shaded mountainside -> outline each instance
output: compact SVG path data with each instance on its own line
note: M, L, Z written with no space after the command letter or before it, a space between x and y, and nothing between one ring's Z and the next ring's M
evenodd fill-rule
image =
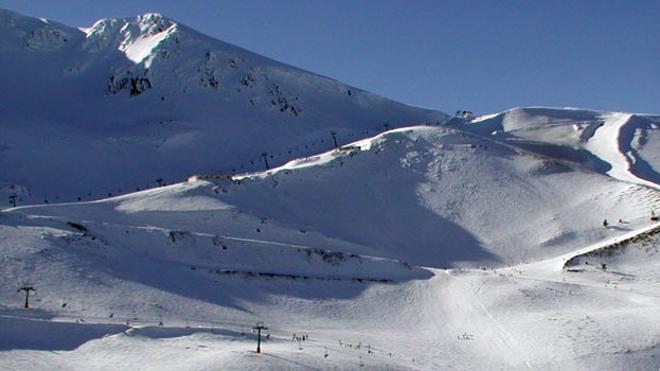
M69 201L94 199L156 185L158 178L170 184L196 172L236 172L263 168L262 154L266 153L272 163L282 163L292 158L332 148L331 130L339 142L344 143L397 125L444 120L445 114L400 104L325 77L282 64L204 35L157 14L147 14L133 18L104 19L85 29L72 28L50 21L27 17L0 9L0 75L2 108L0 112L0 189L4 194L17 193L20 203Z

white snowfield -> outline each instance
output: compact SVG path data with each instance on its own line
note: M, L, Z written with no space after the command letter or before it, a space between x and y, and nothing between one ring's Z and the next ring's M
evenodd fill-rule
M660 225L654 213L659 210L657 116L567 109L520 108L467 121L455 120L440 126L429 117L445 118L444 114L412 109L352 88L350 97L342 84L287 67L213 40L155 14L99 22L84 31L0 11L0 39L0 59L16 55L24 64L60 52L87 61L69 77L44 84L89 82L120 65L148 69L152 87L133 97L126 91L96 98L91 92L82 112L65 112L67 98L43 91L54 103L31 110L19 99L0 120L13 133L0 141L6 194L21 193L20 206L0 211L0 369L5 370L446 370L659 370L660 361ZM224 60L232 70L230 58L244 56L251 67L284 73L279 86L300 90L304 109L298 114L242 105L232 79L218 74L222 88L212 99L202 87L165 79L169 66L181 64L181 79L196 71L194 53L204 56L209 43L218 48L209 59ZM74 198L81 185L124 185L159 167L182 179L198 173L198 179L105 197L86 196L76 203L63 196L44 205L40 192L60 191ZM143 123L158 113L166 120L177 115L190 119L159 131ZM237 169L234 175L224 167L254 151L256 164ZM267 144L292 151L275 159L255 149ZM48 72L7 63L16 72L59 76L56 67ZM220 133L205 115L220 113L229 120ZM143 137L166 142L155 153L143 146ZM263 321L261 353L255 353L257 337L252 328ZM22 126L8 125L9 117L22 117ZM161 91L167 91L166 106L157 106ZM33 287L26 310L24 288ZM305 141L317 138L319 145L304 147ZM74 118L100 118L98 124ZM350 140L344 135L355 130L360 133ZM403 126L416 120L426 125ZM331 129L340 140L336 149ZM176 63L160 59L170 54ZM177 86L191 91L173 93Z
M587 270L563 269L568 258L616 242L658 227L648 219L659 200L657 191L575 167L569 162L541 156L452 128L419 126L396 130L335 150L292 162L266 172L211 182L182 183L99 201L15 208L0 214L3 258L1 322L6 331L0 346L0 364L10 369L112 369L134 364L147 369L609 369L652 369L657 366L660 293L657 266L657 240L633 256L640 269L618 270L612 262L594 258ZM249 329L258 320L269 326L262 354L254 354L255 338ZM32 310L19 310L22 298L13 287L25 284L36 286ZM309 341L293 340L295 336L309 335ZM601 224L605 217L612 223L606 229Z

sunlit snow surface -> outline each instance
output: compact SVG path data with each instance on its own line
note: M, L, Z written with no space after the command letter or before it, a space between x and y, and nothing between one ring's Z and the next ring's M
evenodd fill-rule
M500 113L481 116L463 126L466 130L495 136L500 140L515 143L536 152L577 162L592 170L605 173L617 179L657 188L660 181L657 138L660 132L660 116L619 112L602 112L585 110L534 107L530 108L516 108Z
M180 111L157 105L162 88L132 98L128 94L90 98L80 114L57 108L69 98L31 110L19 98L0 123L10 134L0 141L1 169L13 169L2 190L26 195L19 207L0 211L0 370L92 370L96 369L207 370L407 369L412 370L657 370L660 365L660 224L650 218L659 206L657 116L568 109L520 108L467 121L431 121L446 116L413 109L355 90L348 101L347 86L277 64L241 51L237 55L257 60L250 68L263 68L307 92L301 121L268 108L244 109L250 102L233 95L239 80L219 96L177 96L191 109ZM179 36L184 44L194 31L178 35L168 19L150 13L134 19L103 20L83 32L48 22L68 34L45 30L26 45L20 30L46 23L2 12L0 48L42 53L66 50L77 37L92 56L128 40L117 58L129 57L159 73L161 47ZM159 165L181 179L197 173L197 180L154 187ZM257 321L266 324L261 354L255 353L256 336L251 329ZM86 190L116 180L101 196L85 196ZM23 308L22 286L34 286L29 310ZM256 163L228 176L227 168L245 159ZM107 69L80 62L78 72L89 68L99 74ZM139 179L153 183L148 189L132 192ZM222 113L227 122L210 125L209 117ZM111 116L96 123L82 120L99 114ZM165 119L174 112L185 112L174 123ZM218 110L201 108L211 101L218 103ZM96 155L111 142L113 150ZM335 149L331 132L341 139ZM221 44L225 52L239 49ZM82 192L81 201L68 202ZM52 192L66 189L57 199ZM277 126L283 116L288 126ZM425 125L404 125L417 120Z

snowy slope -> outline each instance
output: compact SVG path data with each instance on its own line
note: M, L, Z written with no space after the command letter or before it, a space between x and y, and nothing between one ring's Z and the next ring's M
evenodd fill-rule
M169 184L196 172L227 172L260 169L263 165L262 153L267 153L271 164L283 163L295 157L332 148L332 130L341 144L397 125L444 120L445 114L403 105L325 77L291 67L206 36L159 14L147 14L131 18L101 20L85 29L72 28L50 21L27 17L0 9L0 82L4 88L0 90L0 129L3 134L0 138L0 204L7 205L8 195L17 193L19 204L97 199L155 185L158 178Z
M73 220L116 223L126 225L156 225L175 230L211 234L223 234L383 257L436 267L446 267L464 262L511 263L556 255L631 229L659 206L660 198L656 191L574 168L569 164L516 149L453 129L422 126L396 130L352 144L342 151L333 151L292 162L268 172L237 176L235 181L220 181L217 185L204 181L171 186L98 202L19 208L22 213L65 217ZM603 219L614 221L621 219L633 224L602 228ZM373 210L390 210L382 214Z
M6 206L9 195L17 195L19 207L0 211L0 369L294 370L298 369L657 370L660 365L660 274L658 270L658 222L650 218L660 205L658 186L658 116L568 109L520 108L467 121L455 119L448 123L441 113L405 106L332 80L290 67L200 34L158 14L102 21L80 29L0 10L0 100L0 204ZM256 321L267 324L262 354L254 353ZM21 286L35 286L30 310L22 309Z
M660 352L657 281L652 269L645 269L622 290L609 279L562 269L569 258L653 229L649 216L658 206L658 191L581 169L574 164L539 155L452 128L419 126L393 130L335 150L297 159L269 171L241 175L234 178L176 184L98 201L21 207L0 213L1 259L0 324L7 334L0 341L0 364L3 368L106 369L136 365L149 369L468 369L655 369ZM262 356L253 353L254 338L249 329L258 320L269 326ZM37 287L31 311L20 310L21 298L14 287L27 284ZM294 340L293 335L310 334L309 341ZM607 229L602 226L603 217L611 221Z
M660 227L656 227L630 237L626 239L622 239L589 251L575 255L565 262L564 269L574 273L595 275L599 280L618 285L626 285L643 283L650 289L659 290L658 284L660 280L660 270L659 259L660 239L658 235L660 231Z
M658 139L660 124L660 116L616 112L603 112L573 109L545 108L515 108L495 115L486 115L461 126L467 130L508 142L536 152L580 163L590 169L608 174L613 178L657 188L660 181L660 160L658 156Z
M518 267L499 270L438 270L430 279L379 283L222 276L207 280L201 271L149 259L108 259L104 268L70 260L91 246L41 246L41 254L57 264L74 263L69 268L44 266L30 278L39 280L48 277L66 279L40 282L31 312L12 309L16 304L1 308L0 321L4 335L0 341L0 364L5 369L110 369L129 365L149 369L352 369L551 369L555 370L618 369L654 370L660 353L657 314L660 304L656 295L633 283L624 290L608 283L593 281L559 269L548 275L547 269ZM255 340L249 329L255 320L265 321L269 328L262 355L253 354ZM292 334L309 334L309 341L292 341ZM9 292L5 292L3 302L11 303ZM38 262L24 254L23 261ZM25 237L31 232L22 227Z

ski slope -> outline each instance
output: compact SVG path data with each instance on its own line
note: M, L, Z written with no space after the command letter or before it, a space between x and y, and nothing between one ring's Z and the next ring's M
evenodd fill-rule
M234 181L184 183L95 202L18 208L23 212L70 218L75 221L110 222L122 225L153 225L194 233L217 234L220 225L222 234L344 251L361 255L378 256L440 268L468 263L511 264L555 255L578 248L631 229L658 207L660 199L654 190L601 176L552 159L517 149L457 130L440 127L420 126L394 130L347 146L348 150L335 150L289 163L269 171L237 176ZM602 227L603 219L628 221L632 224L607 229ZM396 210L382 215L372 210Z
M568 161L557 160L453 128L420 126L392 130L318 155L297 159L271 170L238 175L234 179L194 180L97 201L20 207L0 213L2 260L0 322L8 335L0 345L0 363L6 368L90 369L142 365L148 369L425 369L654 369L660 355L657 314L659 306L655 254L624 264L641 267L632 280L610 262L608 272L562 269L569 259L658 228L648 217L659 201L656 190L586 170ZM19 310L20 298L13 288L17 283L37 286L32 311ZM270 327L261 356L253 352L255 339L249 328L258 320ZM294 335L309 334L309 340L296 341ZM605 216L612 222L606 229L600 224ZM59 329L75 334L62 339Z
M463 126L467 130L492 137L515 144L536 152L573 161L593 170L608 174L613 178L656 188L660 178L657 145L657 139L660 120L660 116L617 112L603 112L573 109L543 108L530 107L513 109L497 114L482 116Z
M76 28L0 10L0 101L0 206L0 369L7 370L218 370L439 370L657 370L660 366L660 262L657 214L660 204L658 115L535 107L516 108L467 121L392 101L333 80L291 67L208 37L160 14L101 20L88 27ZM254 324L264 322L263 353L256 354ZM34 286L29 309L22 308L25 286Z
M389 284L376 283L363 286L356 296L334 297L337 292L348 293L351 287L338 282L311 282L246 279L216 281L225 296L229 290L249 290L252 296L271 293L260 300L246 298L240 302L244 307L231 317L229 308L198 319L190 313L174 315L171 311L179 300L174 296L161 299L165 307L140 308L134 313L121 313L113 307L114 317L74 309L48 320L24 318L28 314L4 311L0 319L10 335L0 355L4 368L95 369L137 365L149 369L240 369L464 369L615 369L628 368L645 370L657 367L658 344L657 295L632 282L623 287L601 280L559 270L553 277L538 277L533 269L520 271L514 268L498 270L456 270L438 271L429 279ZM254 319L265 321L270 327L260 356L253 352L255 340L249 329ZM204 301L186 299L185 309L199 310ZM141 287L142 300L154 300L154 288ZM294 334L309 334L309 341L292 341ZM67 341L58 336L67 329ZM77 298L68 298L72 306ZM52 334L45 339L38 334Z

